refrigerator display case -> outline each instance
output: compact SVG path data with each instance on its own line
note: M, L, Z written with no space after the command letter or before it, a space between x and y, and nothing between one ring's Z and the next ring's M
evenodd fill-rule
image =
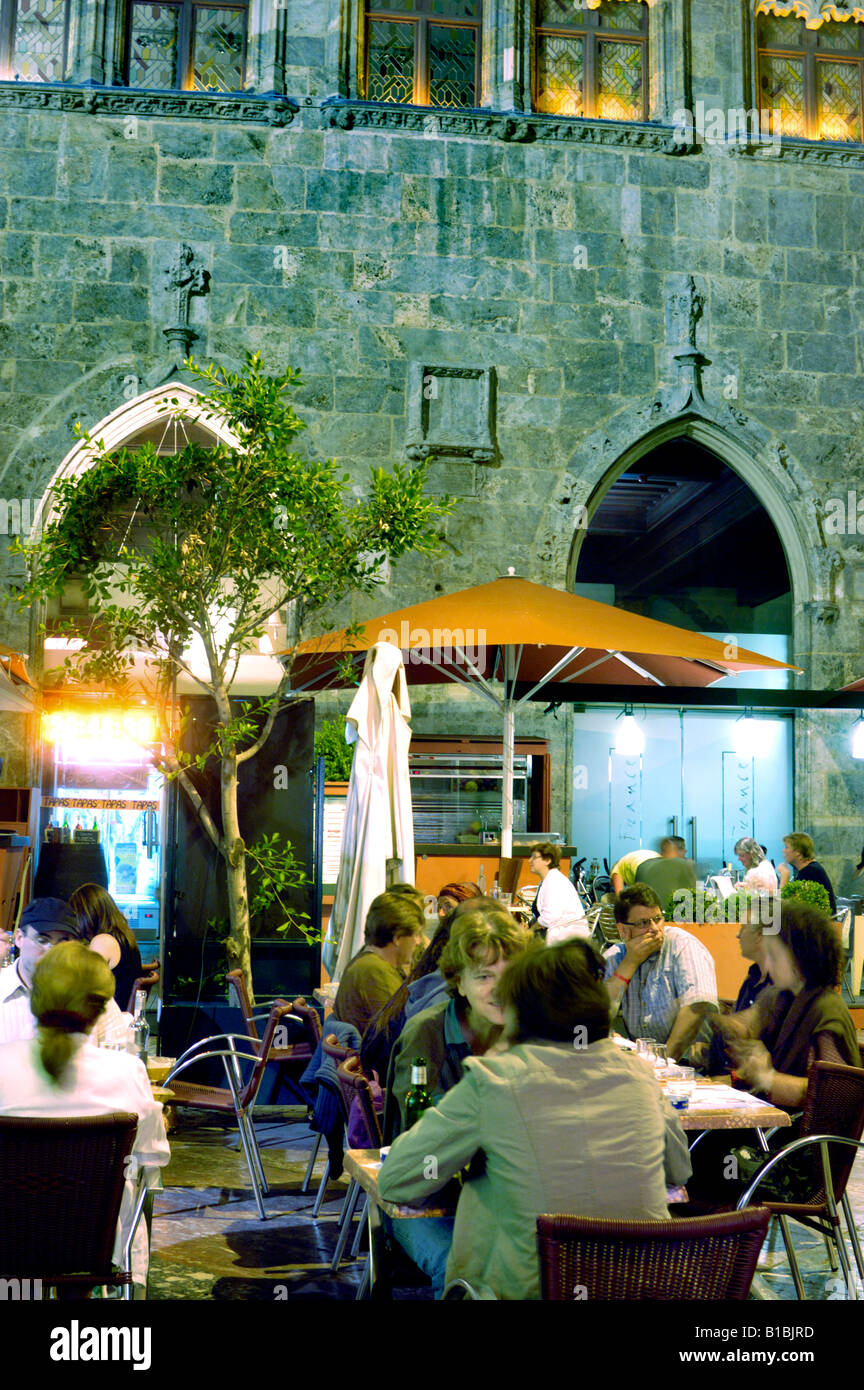
M160 940L164 785L147 748L124 734L122 717L90 714L49 722L44 762L40 850L47 844L99 845L104 856L109 891L134 931L144 958L158 956Z

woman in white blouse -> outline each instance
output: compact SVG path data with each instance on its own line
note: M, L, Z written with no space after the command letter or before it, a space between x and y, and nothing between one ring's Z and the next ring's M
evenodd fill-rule
M773 893L778 892L778 879L776 871L759 844L754 838L744 837L735 844L735 852L746 871L743 878L743 886L754 891Z
M138 1168L157 1169L168 1162L170 1154L160 1105L154 1100L145 1068L138 1058L124 1052L85 1045L108 1001L114 999L114 976L103 958L78 942L68 942L51 948L34 968L30 1003L37 1027L36 1038L7 1043L0 1048L0 1116L75 1117L121 1112L138 1114L138 1126L126 1185L120 1213L114 1259L119 1264L133 1213ZM140 1222L132 1251L133 1281L146 1286L148 1246L146 1226Z

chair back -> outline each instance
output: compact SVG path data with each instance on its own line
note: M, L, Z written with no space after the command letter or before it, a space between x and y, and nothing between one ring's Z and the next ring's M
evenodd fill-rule
M308 1043L312 1054L316 1050L321 1039L322 1030L319 1015L315 1008L307 1004L303 998L299 997L294 1000L291 1006L292 1013L300 1019L304 1027L304 1042Z
M740 1212L665 1221L623 1221L565 1215L540 1215L536 1220L542 1299L555 1301L616 1300L680 1301L683 1296L696 1300L746 1300L771 1216L767 1207L749 1207Z
M353 1105L357 1103L365 1132L361 1147L368 1149L380 1149L382 1142L382 1134L378 1116L375 1110L370 1084L362 1069L360 1059L356 1054L352 1054L338 1066L337 1075L347 1123L349 1122Z
M499 892L508 893L512 896L516 894L522 869L527 861L523 858L513 857L504 857L499 860L498 874Z
M229 1000L233 999L243 1016L245 1028L251 1038L257 1041L259 1037L258 1029L253 1017L253 1009L246 984L244 972L238 969L227 972L226 978Z
M0 1208L0 1276L38 1278L48 1282L77 1275L93 1275L99 1284L111 1278L113 1247L126 1174L125 1161L134 1146L138 1116L121 1112L77 1118L38 1118L0 1117L0 1171L3 1175Z
M135 979L131 988L127 1012L134 1014L136 994L140 989L149 994L150 989L160 982L160 973L158 961L142 964L143 974Z
M811 1135L836 1135L859 1141L864 1131L864 1069L833 1063L816 1061L810 1068L801 1124L801 1138ZM828 1145L835 1202L843 1196L854 1161L858 1151L846 1145ZM814 1187L806 1202L823 1203L826 1197L821 1163L818 1154L813 1154Z
M292 1014L292 1006L283 1002L275 1005L271 1008L263 1037L260 1043L257 1060L253 1066L245 1085L239 1088L239 1099L241 1107L245 1109L253 1104L266 1066L270 1059L270 1055L276 1043L277 1031L283 1018Z
M691 859L669 859L657 858L644 861L637 867L635 877L637 882L644 883L654 889L664 906L676 890L685 889L695 894L697 882L695 866Z

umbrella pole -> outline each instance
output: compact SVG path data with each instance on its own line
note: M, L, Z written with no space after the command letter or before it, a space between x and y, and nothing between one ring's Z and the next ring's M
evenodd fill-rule
M503 716L503 768L502 791L501 846L501 858L512 858L514 756L515 710L513 696L513 687L515 675L515 666L513 648L508 645L505 649L504 689Z

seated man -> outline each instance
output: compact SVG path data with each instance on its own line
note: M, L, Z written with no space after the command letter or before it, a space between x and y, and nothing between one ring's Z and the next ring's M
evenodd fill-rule
M36 1031L30 1002L33 973L38 962L52 947L63 942L80 940L82 936L77 917L65 901L57 898L35 898L23 909L19 926L14 933L14 943L19 952L17 963L0 971L0 1043L31 1039ZM97 1046L125 1044L128 1022L112 997L98 1018L90 1035L90 1041Z
M352 1024L362 1036L371 1020L403 983L423 934L424 920L422 910L412 898L404 894L383 893L373 900L367 915L364 933L365 947L351 960L342 977L333 1007L333 1019Z
M711 1036L706 1024L707 1016L718 1009L716 975L713 959L704 945L693 935L673 925L665 924L659 897L647 884L636 884L616 896L615 915L623 940L607 954L606 981L614 1012L619 1010L632 1039L645 1037L667 1045L669 1059L679 1060L702 1030L706 1042Z
M532 848L529 858L530 871L539 876L541 881L533 905L534 914L540 927L546 928L546 942L550 945L572 936L590 936L590 930L585 915L585 911L575 887L560 870L561 850L556 844L542 843Z

